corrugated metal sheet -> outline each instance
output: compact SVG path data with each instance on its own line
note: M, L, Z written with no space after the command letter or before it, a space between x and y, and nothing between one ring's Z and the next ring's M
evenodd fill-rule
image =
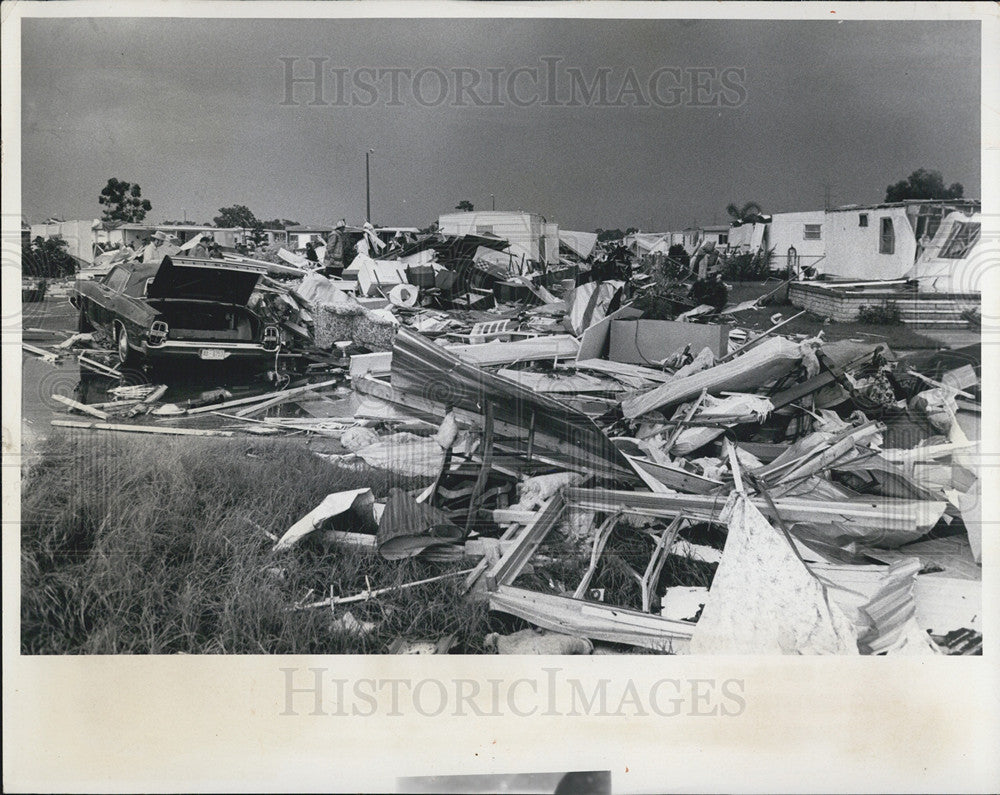
M393 349L391 383L394 388L439 403L482 414L486 401L493 403L497 437L515 438L527 445L530 428L535 428L535 448L576 468L583 468L606 476L636 482L636 476L623 455L588 417L550 398L463 362L450 353L421 336L404 328L398 332Z

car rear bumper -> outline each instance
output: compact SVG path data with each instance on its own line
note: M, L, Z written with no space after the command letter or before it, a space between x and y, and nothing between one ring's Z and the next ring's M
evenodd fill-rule
M277 352L275 349L266 349L261 343L218 343L191 341L176 341L168 340L160 344L155 345L147 343L143 346L143 351L149 360L195 360L206 361L259 360L273 358Z

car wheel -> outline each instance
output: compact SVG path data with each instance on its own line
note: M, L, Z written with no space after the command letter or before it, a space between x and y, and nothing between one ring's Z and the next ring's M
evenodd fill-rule
M120 323L116 323L115 327L116 331L116 342L118 357L123 366L135 365L138 361L138 357L134 350L130 347L128 333L124 326Z
M81 308L78 315L78 331L81 333L86 333L94 330L93 326L86 317L85 311Z

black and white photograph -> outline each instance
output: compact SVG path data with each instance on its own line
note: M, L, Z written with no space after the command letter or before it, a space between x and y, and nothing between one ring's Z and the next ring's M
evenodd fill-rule
M3 780L8 790L551 792L986 790L999 772L985 733L997 730L996 677L989 669L997 542L989 499L996 431L989 352L1000 317L990 286L998 271L996 5L576 3L69 3L3 4L4 659L25 678L4 677L5 729L27 710L24 735L3 741L33 748ZM813 780L777 771L780 745L813 755ZM726 757L759 761L761 770L723 780ZM106 761L85 749L112 744Z

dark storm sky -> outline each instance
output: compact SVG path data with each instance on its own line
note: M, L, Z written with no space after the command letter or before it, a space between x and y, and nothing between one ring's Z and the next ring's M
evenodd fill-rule
M768 212L822 208L825 182L835 204L880 201L886 186L919 167L936 168L976 198L980 192L980 52L978 23L581 20L48 20L25 20L23 28L22 211L29 217L99 218L98 194L109 176L138 182L154 206L149 220L209 221L221 205L246 204L261 218L285 217L308 223L364 218L364 151L372 148L372 219L387 224L425 225L466 198L486 210L494 193L498 209L531 209L569 229L626 226L663 230L724 220L726 203L758 200ZM624 106L552 107L530 101L537 92L525 73L514 81L519 108L505 95L495 107L454 106L455 69L476 70L486 102L489 68L501 75L501 87L517 67L537 68L545 81L543 57L559 58L556 99L567 99L572 68L588 83L605 67L612 101L631 69L640 93L623 95ZM390 105L389 79L375 80L373 92L354 90L358 103L315 105L312 86L297 86L294 105L286 107L283 58L293 58L296 75L311 73L310 58L325 58L324 69L430 68L421 83L423 105L412 97L404 75L398 105ZM723 94L713 83L700 97L708 107L692 107L690 89L676 107L660 107L649 95L650 77L665 68L745 69L735 80L740 89ZM330 103L338 91L334 73L326 71L322 98ZM673 83L663 72L660 99ZM712 106L721 95L736 107ZM442 87L449 95L432 108Z

